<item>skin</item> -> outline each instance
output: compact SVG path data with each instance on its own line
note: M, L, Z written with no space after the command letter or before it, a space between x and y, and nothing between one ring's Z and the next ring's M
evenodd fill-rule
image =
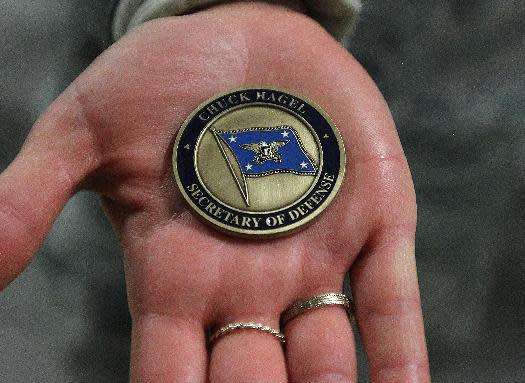
M414 254L416 203L410 173L388 107L370 77L345 49L311 19L289 8L257 3L244 3L216 7L187 16L159 19L138 27L101 55L39 118L18 156L0 176L0 221L4 223L0 232L0 287L4 287L26 267L68 199L80 189L97 191L122 243L132 325L131 382L355 382L357 378L354 339L345 311L339 307L318 308L296 318L283 329L288 341L285 350L273 336L255 331L238 331L220 339L208 353L205 332L208 327L238 321L256 321L279 328L279 315L291 302L323 292L340 291L345 273L350 272L359 330L367 352L372 382L430 382ZM174 136L186 116L205 99L231 88L253 85L269 85L287 88L310 97L323 107L340 129L347 149L347 177L336 199L322 217L303 231L286 237L261 241L240 239L224 235L201 223L191 212L176 189L170 161Z

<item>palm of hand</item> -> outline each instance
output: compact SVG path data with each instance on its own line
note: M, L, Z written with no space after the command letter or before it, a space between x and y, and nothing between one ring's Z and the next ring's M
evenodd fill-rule
M301 381L332 372L351 378L355 375L355 360L351 330L341 309L323 309L304 315L286 327L289 344L285 356L275 340L261 333L235 333L215 344L208 369L204 329L236 321L258 321L278 328L280 313L294 300L323 292L340 291L345 272L353 266L354 292L361 326L375 380L406 381L408 366L417 361L419 377L426 374L424 343L405 346L400 339L408 321L393 322L393 330L384 330L390 315L397 314L393 305L377 308L392 299L401 304L400 315L408 315L409 327L423 339L413 260L411 253L415 220L412 185L403 154L386 107L369 78L340 46L306 18L278 9L240 5L224 11L222 7L183 18L161 20L141 26L107 51L66 91L37 126L20 156L52 134L53 142L45 142L51 153L62 153L63 161L54 161L72 191L80 186L101 192L106 209L123 242L130 307L134 322L133 335L132 381L205 381L208 373L210 381L280 381ZM347 177L336 200L318 220L303 231L287 237L261 241L231 238L203 225L189 211L176 190L170 162L173 141L178 127L196 105L218 92L245 85L273 85L296 90L321 104L340 128L348 154ZM276 25L270 33L264 25L252 21L261 9L275 17ZM402 356L393 358L376 349L378 336L391 337L391 349ZM302 34L302 42L282 37ZM208 17L224 20L215 26L208 22ZM68 126L58 133L55 126ZM232 362L241 367L231 371ZM316 327L321 323L331 330Z

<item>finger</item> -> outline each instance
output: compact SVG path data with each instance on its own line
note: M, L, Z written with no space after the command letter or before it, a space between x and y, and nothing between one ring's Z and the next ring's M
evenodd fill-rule
M199 322L188 319L180 319L157 315L145 315L133 321L131 361L130 382L181 383L206 383L207 354L204 331Z
M418 285L414 252L414 229L398 228L379 232L370 242L362 255L351 269L352 291L356 308L356 318L368 357L371 382L377 383L414 382L422 383L430 381Z
M218 339L213 345L211 356L209 378L210 383L228 383L232 382L241 383L265 383L269 382L276 383L285 383L287 379L285 360L281 342L275 337L269 334L255 330L237 330ZM269 321L263 318L260 323L278 329L278 320Z
M22 149L14 161L0 176L0 254L0 289L4 287L22 271L40 245L55 219L67 201L74 192L87 173L95 167L96 159L95 152L87 124L76 101L61 96L34 126Z
M300 315L286 325L285 333L287 338L286 355L288 365L290 383L344 383L357 381L355 346L353 334L348 317L344 308L340 306L329 306L322 308L314 309Z

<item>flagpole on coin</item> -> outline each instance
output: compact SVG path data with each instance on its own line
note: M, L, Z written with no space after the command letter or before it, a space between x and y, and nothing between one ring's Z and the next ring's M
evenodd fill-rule
M222 144L221 139L218 135L215 130L211 129L219 147L222 154L229 168L231 173L234 178L239 189L245 201L247 206L250 206L249 199L248 191L245 179L242 180L242 184L237 176ZM241 169L241 174L243 174L242 171ZM244 189L243 187L244 184Z

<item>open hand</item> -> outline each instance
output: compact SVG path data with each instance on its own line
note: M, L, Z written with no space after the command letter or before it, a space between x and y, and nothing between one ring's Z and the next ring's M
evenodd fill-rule
M79 189L93 190L101 194L106 211L119 235L124 251L130 309L133 321L131 375L132 382L356 382L356 361L352 329L341 307L327 307L304 313L282 329L288 338L285 350L274 337L255 331L239 331L219 339L208 354L205 333L209 327L239 321L256 321L278 328L280 313L294 301L320 293L341 291L344 274L350 270L358 326L367 351L372 382L429 382L429 378L414 254L416 215L415 198L409 170L388 109L378 90L360 65L315 22L296 12L275 6L253 3L219 6L187 16L161 19L141 25L105 52L57 99L35 125L19 155L0 177L0 288L16 277L27 265L67 200ZM325 109L341 131L347 152L346 179L335 201L317 221L301 232L277 239L258 241L229 237L206 226L191 213L176 188L170 161L175 133L189 113L205 99L234 87L264 85L286 88L308 96Z

